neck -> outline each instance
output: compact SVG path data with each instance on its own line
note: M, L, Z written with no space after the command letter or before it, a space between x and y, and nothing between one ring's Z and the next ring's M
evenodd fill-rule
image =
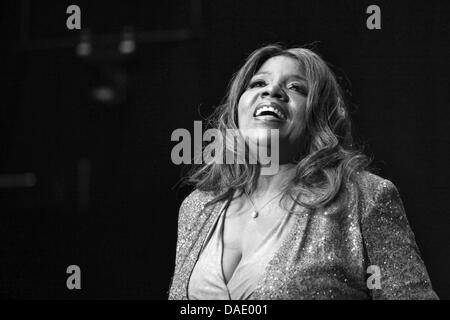
M260 175L258 179L258 184L254 194L260 195L269 194L279 192L283 189L288 181L292 176L295 171L296 165L292 163L287 163L285 164L281 164L277 173L273 175Z

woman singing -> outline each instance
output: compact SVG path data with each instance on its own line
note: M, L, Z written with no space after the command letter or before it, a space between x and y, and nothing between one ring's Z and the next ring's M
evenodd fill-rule
M277 129L279 152L278 156L279 168L275 174L262 174L264 167L261 163L221 163L209 161L194 170L189 178L196 188L182 203L179 214L176 265L169 292L170 299L437 299L407 220L399 194L393 183L369 172L367 158L354 147L351 134L350 118L339 86L332 72L324 61L312 51L304 48L285 49L277 45L268 45L253 52L232 80L225 100L213 118L214 127L224 134L229 129L238 130L249 141L267 141L269 129Z

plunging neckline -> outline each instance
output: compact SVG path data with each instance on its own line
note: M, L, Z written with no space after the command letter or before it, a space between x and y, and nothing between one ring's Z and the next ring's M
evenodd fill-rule
M237 268L241 262L242 260L242 253L240 259L227 282L225 276L223 266L224 244L224 236L223 238L225 224L226 212L228 208L225 205L225 207L221 209L218 219L222 219L219 232L219 238L220 242L219 251L219 266L221 278L226 289L229 300L232 300L231 295L231 293L228 285L230 281L233 277Z
M230 201L224 201L224 203L220 206L218 211L214 210L211 211L216 213L213 221L202 240L202 244L201 245L189 274L188 281L186 287L187 298L188 296L188 288L192 273L198 263L200 255L205 248L207 241L218 226L220 219L223 219L220 228L220 244L219 255L220 253L219 266L222 283L226 289L229 300L232 300L229 285L232 280L236 275L236 271L242 263L242 257L234 269L233 272L228 281L225 280L223 265L224 242L223 233L226 215L226 211L229 207ZM248 298L254 294L261 286L264 282L268 274L273 263L289 243L298 230L300 218L305 212L305 208L301 208L297 214L294 210L297 205L294 201L286 214L296 214L295 220L292 224L288 226L289 230L283 235L283 239L280 240L280 244L274 251L264 267L262 272L259 278L256 282L255 289L248 296Z
M278 231L280 224L286 224L286 219L290 218L285 216L290 212L283 209L284 212L278 217L272 221L272 225L266 231L263 235L262 242L256 246L251 254L243 254L244 249L242 246L240 253L240 257L237 263L231 271L228 281L226 278L225 273L224 263L225 249L225 224L226 220L229 215L228 208L221 211L219 219L220 227L217 231L219 234L219 250L220 272L222 280L225 286L229 289L229 284L233 282L233 280L236 276L236 274L243 265L255 259L255 255L257 255L261 247L266 240L267 235L273 231ZM270 255L271 257L277 252L274 250ZM252 220L248 223L254 223L254 220ZM288 230L285 235L286 235L290 232ZM280 246L284 239L281 240ZM248 233L248 230L244 231ZM256 231L256 229L252 231Z

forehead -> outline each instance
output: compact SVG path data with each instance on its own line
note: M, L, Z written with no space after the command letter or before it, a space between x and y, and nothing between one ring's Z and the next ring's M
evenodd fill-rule
M282 75L285 76L299 76L304 78L304 74L301 69L300 63L296 59L286 56L275 56L265 61L259 69L256 74Z

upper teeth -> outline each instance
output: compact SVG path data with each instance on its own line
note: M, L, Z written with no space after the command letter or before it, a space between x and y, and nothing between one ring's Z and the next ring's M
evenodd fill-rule
M262 112L269 111L273 112L281 119L285 119L285 117L283 113L277 109L271 106L264 106L258 109L257 110L255 116L259 116Z

